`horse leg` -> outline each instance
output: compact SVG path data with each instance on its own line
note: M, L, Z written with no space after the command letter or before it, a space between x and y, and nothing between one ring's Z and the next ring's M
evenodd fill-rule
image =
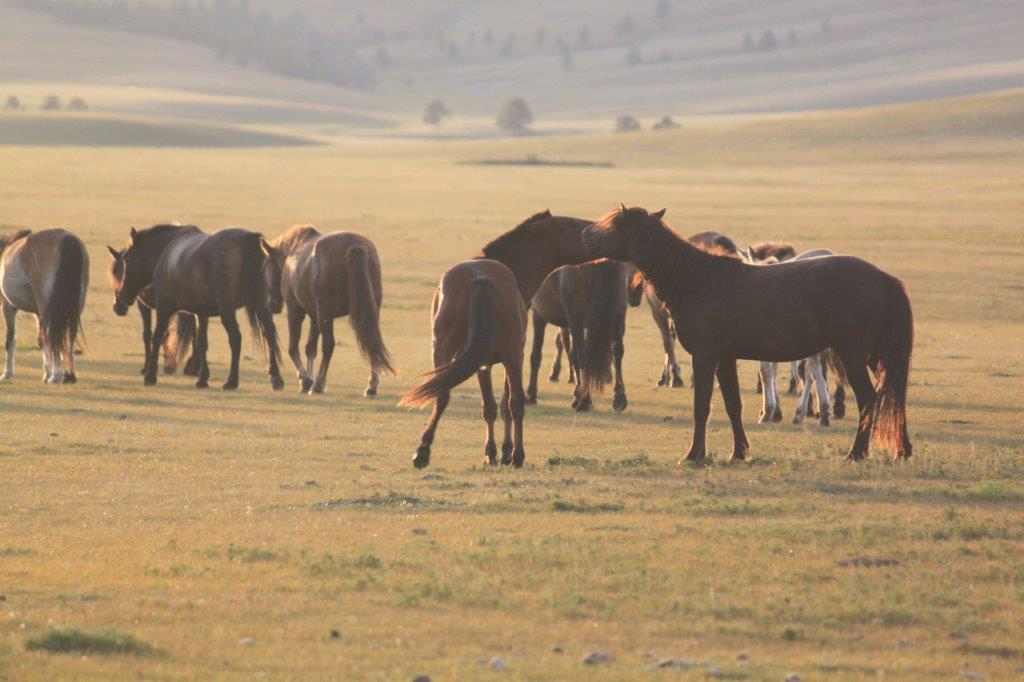
M613 407L615 411L622 412L627 408L628 404L625 387L622 375L622 362L624 355L624 342L623 335L619 334L613 343L613 364L615 375L615 379L613 399Z
M75 350L75 339L68 338L62 349L65 360L65 368L62 379L62 383L67 384L73 384L77 383L77 376L75 372L74 360Z
M200 352L197 346L194 337L192 345L191 351L182 371L183 376L192 376L198 378L205 359L203 355L206 351ZM196 335L198 335L198 330L201 322L207 318L196 315L193 316L196 327ZM179 316L179 324L181 320Z
M306 314L299 306L289 303L286 310L289 337L288 346L288 354L296 369L296 375L300 382L300 394L308 391L312 384L312 380L308 375L302 361L299 351L302 329Z
M435 433L439 422L450 401L450 392L442 392L436 399L434 407L426 429L423 433L421 439L421 443L413 460L413 463L416 468L424 468L429 464L432 444L434 440Z
M582 350L584 335L582 320L570 320L571 327L568 333L562 332L571 340L570 344L571 348L569 353L570 381L575 374L576 382L576 388L571 408L578 412L586 412L592 410L593 404L589 389L585 384L581 375L582 357Z
M309 314L310 328L305 350L306 360L305 376L309 379L305 392L310 393L313 385L313 374L319 341L319 327L318 320L315 315ZM306 386L306 382L303 382L303 386Z
M175 311L159 307L156 309L156 322L150 346L149 355L147 359L146 372L144 379L144 385L150 386L157 384L157 370L159 362L160 349L169 326L170 320Z
M846 410L845 406L846 392L841 378L837 376L836 379L836 387L833 400L832 411L834 417L838 419L844 418Z
M319 370L310 393L318 394L322 393L325 387L327 375L334 350L335 344L334 330L333 327L334 322L330 314L325 311L321 311L318 316L321 339L321 357Z
M790 379L787 394L791 395L796 394L799 376L798 363L797 361L790 361Z
M556 335L555 339L556 353L548 379L552 382L557 382L559 379L562 367L562 359L564 348L564 344L560 330Z
M506 385L509 395L508 403L513 425L513 444L511 458L511 464L516 468L522 467L525 460L525 454L523 440L525 405L525 393L522 386L522 362L521 357L517 359L507 360L504 364L506 372Z
M658 386L682 387L683 383L675 355L674 340L669 326L670 324L668 316L661 310L655 308L652 304L651 309L652 315L661 336L665 356L662 374L657 383Z
M780 411L778 403L778 392L772 388L776 385L777 379L776 375L778 364L773 362L762 361L759 365L759 385L763 387L762 396L763 405L761 414L759 416L759 423L768 423L772 421L775 414Z
M742 422L742 401L737 370L737 364L735 359L725 359L719 363L716 372L719 385L733 432L734 442L734 448L730 461L745 460L749 454L749 445Z
M546 325L547 324L534 309L532 316L533 334L533 344L530 357L530 376L529 385L527 391L527 404L537 404L538 386L537 384L540 364L541 364Z
M811 392L811 359L809 358L803 361L805 370L804 375L804 379L797 405L794 413L793 424L800 424L807 415L810 410Z
M868 373L864 358L850 353L841 353L839 357L845 366L848 380L856 396L859 413L859 419L856 437L847 458L853 460L861 460L869 456L872 425L870 418L870 414L876 395Z
M149 307L145 306L140 301L137 306L142 322L143 329L142 334L144 349L144 362L140 373L145 374L152 341L152 311Z
M204 316L197 316L196 321L196 335L193 344L193 354L197 359L198 366L195 375L197 379L195 386L200 389L208 388L209 384L208 382L210 374L207 360L209 319Z
M692 356L694 407L694 430L690 448L685 460L690 461L703 461L706 457L706 434L707 422L710 415L710 405L714 387L714 382L717 363L715 359L703 356Z
M6 365L4 373L0 377L0 381L7 381L14 378L14 357L16 346L15 332L16 330L16 320L17 310L5 300L2 305L6 328L6 338L5 342L6 358Z
M285 384L280 374L280 368L278 362L279 354L279 343L272 312L265 306L256 310L256 317L263 334L268 356L268 374L271 380L272 390L277 391L282 390Z
M242 335L237 321L236 310L226 305L221 308L220 315L223 326L227 334L231 353L231 360L228 378L222 388L226 390L236 390L239 385L239 364L241 348Z
M565 350L566 360L569 366L567 383L571 385L578 383L578 368L573 366L571 355L575 346L575 340L572 336L569 328L564 327L560 329L559 337L562 339L562 344Z
M494 397L491 372L491 367L481 368L477 373L482 397L482 412L486 427L485 454L485 464L492 465L497 465L497 448L494 435L494 424L497 418L498 407Z
M513 445L513 418L511 408L511 395L508 382L506 377L503 394L500 405L503 424L503 441L501 449L502 456L500 461L502 465L510 465L512 461Z
M818 402L818 413L819 417L818 422L820 426L829 426L830 422L831 408L827 380L825 376L825 364L823 354L819 353L812 358L808 360L808 370L814 381Z

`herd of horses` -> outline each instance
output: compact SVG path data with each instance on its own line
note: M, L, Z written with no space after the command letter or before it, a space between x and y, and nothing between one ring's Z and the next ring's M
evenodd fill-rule
M790 362L790 393L803 383L794 422L812 413L811 384L815 387L819 424L844 415L846 384L856 396L859 419L849 459L864 459L873 440L903 459L913 454L906 423L906 396L913 341L912 308L901 281L861 259L821 249L798 254L792 245L768 242L743 249L719 232L701 232L685 240L665 224L664 213L624 205L594 221L539 212L484 246L475 258L453 265L442 276L431 306L433 370L401 398L400 405L433 408L412 463L419 469L429 464L435 433L454 388L476 375L482 395L486 462L522 466L524 462L525 405L535 402L546 325L557 327L557 354L550 378L559 379L564 351L576 411L592 409L594 393L613 383L613 409L628 407L622 372L626 310L646 299L664 341L665 363L658 385L682 388L685 382L674 351L676 341L692 356L694 434L685 460L700 461L707 457L706 428L716 379L733 432L732 460L745 460L751 451L743 425L737 360L760 362L758 389L763 392L762 422L779 421L778 363ZM286 311L289 353L303 393L323 392L335 344L334 319L348 316L361 354L371 369L365 395L376 396L381 373L394 373L394 365L381 333L382 273L378 252L369 238L350 232L321 233L311 225L296 226L272 242L246 229L232 228L209 234L192 225L163 224L131 232L124 248L108 247L114 312L121 317L137 306L143 324L144 384L155 385L162 357L164 372L173 373L181 363L200 389L208 386L208 322L217 316L228 336L232 362L224 389L238 388L242 336L237 313L243 308L254 338L265 348L271 386L282 390L281 351L273 315ZM16 311L36 313L46 383L75 383L74 360L89 279L89 258L83 241L64 229L0 235L0 287L7 330L5 380L13 377ZM527 314L532 309L534 332L528 385L523 382ZM495 399L491 371L499 363L506 375L500 403ZM500 411L504 425L500 461L494 429ZM303 358L299 349L305 319L310 326ZM826 374L833 371L837 392L829 396Z

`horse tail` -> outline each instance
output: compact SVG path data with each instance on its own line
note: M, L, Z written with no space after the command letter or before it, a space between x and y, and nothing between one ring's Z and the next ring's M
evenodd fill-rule
M185 313L178 313L174 321L175 327L175 334L170 338L168 350L170 357L173 358L175 367L184 361L196 339L197 331L196 315Z
M350 323L355 334L360 351L363 357L371 366L374 371L383 370L395 374L390 355L383 341L380 329L379 304L371 282L368 264L368 252L366 246L356 245L349 248L346 253L347 267Z
M84 247L78 238L70 234L66 234L60 239L58 260L51 292L43 307L40 325L44 342L54 354L61 353L63 349L73 350L74 343L81 329L81 312L83 300L82 282L85 272L87 256Z
M823 352L825 364L829 370L833 372L835 376L835 382L837 386L849 383L846 374L845 367L838 355L832 348L828 348Z
M399 406L422 407L442 394L448 392L469 378L488 362L497 328L497 320L494 299L494 281L484 277L480 277L472 281L469 299L467 343L463 350L450 362L425 375L422 382L403 396Z
M872 419L873 435L879 444L906 456L910 455L910 451L904 452L906 433L906 398L914 335L911 305L902 282L894 277L888 276L886 280L887 302L883 320L873 357L875 361L876 397L865 419Z
M601 392L605 384L611 381L612 343L621 331L620 326L621 319L617 305L622 285L622 263L605 260L588 265L592 279L584 317L584 342L582 347L581 368L581 382L586 389Z
M266 257L261 245L262 234L256 233L247 233L244 238L242 252L242 262L240 280L242 299L248 318L254 342L258 348L265 349L274 360L281 362L280 350L276 328L273 321L273 316L269 308L265 281L261 270Z

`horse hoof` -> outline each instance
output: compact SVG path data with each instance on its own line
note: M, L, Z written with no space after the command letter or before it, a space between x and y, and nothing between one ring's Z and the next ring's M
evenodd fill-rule
M271 381L273 391L280 391L285 387L285 383L283 379L279 376L275 375L276 376L271 376Z
M325 388L325 384L321 382L317 382L313 384L313 385L310 391L311 394L322 394Z
M681 388L685 387L684 381L680 376L673 377L671 387L674 388Z
M503 466L507 466L511 464L513 460L512 452L513 450L512 444L510 442L502 443L502 456L500 462Z
M537 395L528 393L525 400L526 404L531 405L537 405Z
M657 386L661 387L669 385L669 380L663 375L658 379Z
M424 468L429 465L431 450L429 445L421 445L417 450L415 457L413 459L413 464L415 468L420 469Z
M819 426L826 427L830 427L830 420L828 414L820 414L818 422Z
M490 466L495 466L498 464L497 453L498 452L496 444L492 443L487 444L485 447L485 457L484 464Z
M591 398L588 397L581 400L574 402L573 407L574 411L579 412L588 412L592 409L593 405Z
M796 414L791 422L795 425L801 424L803 420L803 416L798 414L797 415Z
M851 461L862 461L867 458L867 453L863 451L858 451L852 450L847 454L847 459Z
M7 382L13 379L13 374L9 374L5 372L3 375L0 375L0 382Z
M198 389L205 389L209 388L209 384L207 380L200 380L196 382L195 387Z
M680 460L679 464L686 464L701 463L706 460L706 453L702 452L691 452L682 460Z
M77 383L77 377L73 371L64 375L63 380L63 384L73 384Z
M144 378L144 386L152 386L157 384L157 379L155 375L154 376L146 375Z
M511 463L514 468L522 468L524 464L525 460L525 452L521 451L513 455Z
M238 387L238 381L229 381L222 385L222 389L226 391L231 390L236 390Z
M560 375L560 371L557 372L553 371L549 376L548 378L549 382L556 383L559 381Z
M144 376L146 374L147 370L147 369L144 365L144 367L140 369L139 374Z
M746 461L749 457L750 453L749 447L744 447L736 450L735 448L729 460L730 463Z
M780 423L783 419L781 408L777 408L772 417L771 421L775 423Z
M787 394L792 395L797 392L797 380L791 379L788 387Z
M769 422L770 421L764 412L763 412L759 415L758 422L759 423L764 424Z
M841 419L845 417L845 404L841 403L836 403L833 407L833 416L838 419Z
M302 378L300 382L300 394L304 394L309 393L313 385L313 381L308 378Z
M166 375L172 375L176 373L176 366L165 365L163 368L163 373Z
M628 404L627 399L625 395L616 395L613 399L613 409L617 412L623 412L627 408Z
M372 398L377 396L378 392L376 388L371 387L367 387L364 392L364 397Z

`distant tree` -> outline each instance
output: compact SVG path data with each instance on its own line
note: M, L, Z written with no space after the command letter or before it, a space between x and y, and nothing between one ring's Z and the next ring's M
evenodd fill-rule
M516 36L514 32L509 32L504 40L500 49L499 50L499 56L503 57L509 57L515 52Z
M477 37L475 31L469 34L466 43L468 48L472 48L476 46Z
M626 66L637 66L643 64L643 55L638 46L634 45L627 50L626 59Z
M375 56L375 60L378 66L382 68L388 68L394 65L393 58L388 48L382 45L377 48Z
M535 41L537 46L545 46L547 42L547 34L546 29L542 27L538 29L535 37Z
M533 116L531 111L527 104L522 98L517 97L507 101L499 112L496 121L499 128L507 132L520 134L526 131L527 127L533 122Z
M660 120L653 124L652 128L655 130L665 130L678 128L681 126L669 116L665 115Z
M616 27L616 32L619 37L623 37L632 33L635 28L635 23L631 15L628 14L622 17Z
M578 35L578 43L581 48L586 48L590 46L591 41L590 30L588 26L584 26L580 28Z
M422 120L429 125L439 126L444 119L451 116L451 112L441 100L435 99L430 102L427 106Z
M665 22L670 18L672 7L670 0L658 0L655 7L655 17L661 22Z
M20 110L22 106L21 102L18 96L14 95L10 95L7 99L3 109L8 110Z
M45 111L53 111L62 109L62 104L60 98L55 95L49 95L44 100L40 108Z
M615 132L622 133L635 132L641 130L641 126L637 119L630 115L621 115L617 117L615 125Z
M561 62L563 70L570 71L575 68L575 62L573 54L570 50L567 49L562 51Z
M832 28L831 23L829 18L824 18L821 23L821 33L827 35L832 33Z
M488 46L492 46L494 43L494 36L493 32L488 28L483 35L483 43Z
M762 34L758 42L758 49L762 51L768 51L775 50L778 45L774 33L771 29L765 29Z
M797 45L799 42L799 36L797 31L794 26L789 29L787 38L790 45Z
M70 100L68 107L68 111L85 111L89 109L87 103L80 97L75 97Z
M752 35L749 31L745 33L742 44L744 52L750 52L754 51L755 47L754 39Z

